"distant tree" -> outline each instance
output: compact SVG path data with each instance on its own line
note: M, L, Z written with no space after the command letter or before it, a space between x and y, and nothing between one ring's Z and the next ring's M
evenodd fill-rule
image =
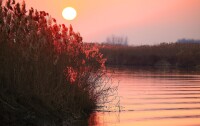
M182 38L184 39L179 39L178 38L177 43L200 43L200 40L192 39L188 39Z
M100 50L107 59L107 60L106 64L112 66L141 66L166 67L164 68L169 67L184 68L189 69L187 68L196 69L194 68L200 69L200 44L194 43L160 43L162 44L154 45L133 46L122 46L108 45L102 46Z
M106 44L119 45L128 45L128 37L126 36L127 37L119 36L112 35L112 36L106 38L106 43L105 41Z

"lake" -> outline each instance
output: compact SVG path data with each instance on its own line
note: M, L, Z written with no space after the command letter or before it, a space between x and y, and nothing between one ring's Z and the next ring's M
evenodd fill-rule
M140 69L122 68L118 69L108 69L112 74L115 85L119 82L118 91L118 95L116 99L112 101L109 105L105 105L101 110L95 112L90 116L89 123L90 126L200 126L200 74L196 72L187 72L175 70L158 70L148 69L144 70Z

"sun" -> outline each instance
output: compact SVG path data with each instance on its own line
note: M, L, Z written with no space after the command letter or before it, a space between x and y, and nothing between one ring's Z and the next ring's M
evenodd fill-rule
M62 14L63 18L67 20L74 20L76 18L77 14L76 10L72 7L67 7L63 9Z

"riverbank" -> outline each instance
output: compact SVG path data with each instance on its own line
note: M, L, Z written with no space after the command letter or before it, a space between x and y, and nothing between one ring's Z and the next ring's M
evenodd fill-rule
M141 67L170 68L191 69L200 69L200 59L199 61L200 55L200 44L196 43L160 43L162 44L154 45L134 46L113 45L99 45L101 53L105 54L104 55L107 59L106 65L109 66L128 66Z
M45 125L52 126L61 126L63 125L68 126L72 126L70 125L75 124L81 120L86 120L86 123L89 116L88 114L84 113L74 113L71 111L65 113L65 115L62 115L62 113L60 113L49 107L49 105L44 103L40 100L37 98L19 98L17 94L13 95L5 94L5 92L3 96L1 93L0 104L0 121L2 126L47 126Z

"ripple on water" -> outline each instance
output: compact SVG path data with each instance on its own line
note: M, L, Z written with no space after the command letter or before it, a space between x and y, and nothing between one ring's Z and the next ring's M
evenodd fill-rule
M116 81L120 80L119 90L118 91L120 98L120 104L116 105L116 101L110 104L111 107L104 108L96 112L91 115L90 124L92 126L134 126L172 126L200 126L200 75L196 75L185 73L176 72L172 73L161 73L149 72L145 75L145 71L124 71L120 70L113 73ZM119 113L119 106L121 111Z

